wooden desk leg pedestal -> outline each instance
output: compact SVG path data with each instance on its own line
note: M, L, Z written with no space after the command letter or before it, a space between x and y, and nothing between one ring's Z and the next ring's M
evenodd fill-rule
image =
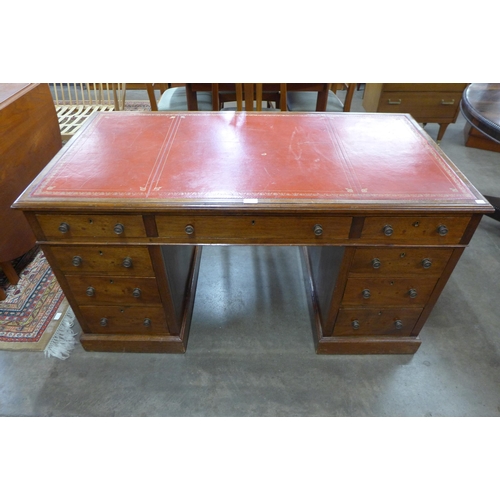
M160 310L160 318L155 320L157 325L162 319L161 314L165 314L168 331L163 327L153 331L149 334L147 330L154 327L154 318L152 319L153 325L145 326L141 323L137 325L133 324L138 313L130 314L131 326L128 331L107 334L98 332L99 326L89 325L88 314L80 313L86 307L75 308L75 313L81 324L83 331L80 340L83 347L86 351L153 353L186 353L188 338L193 309L201 256L202 246L164 247L150 247L151 259L155 272L157 284L163 306ZM127 305L114 306L115 310L127 313ZM141 316L151 316L146 306ZM99 320L100 313L95 317Z
M425 249L406 247L383 248L379 247L363 248L349 247L344 249L339 247L302 247L302 261L316 351L319 354L411 354L417 351L421 343L418 335L447 281L462 252L463 248L429 248ZM390 260L392 269L380 271L381 265L379 259L370 256L379 255L384 265ZM430 258L426 260L421 257L428 254ZM433 266L432 272L426 272Z

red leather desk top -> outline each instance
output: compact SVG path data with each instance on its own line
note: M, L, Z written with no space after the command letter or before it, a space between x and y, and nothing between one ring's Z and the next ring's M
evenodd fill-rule
M433 143L409 115L354 113L240 113L229 112L154 113L98 113L49 165L18 201L16 206L24 208L50 200L64 202L66 206L94 201L101 204L167 207L183 205L223 206L248 203L281 206L293 203L295 207L313 204L348 204L400 203L404 206L436 206L451 205L484 212L488 205L483 198Z

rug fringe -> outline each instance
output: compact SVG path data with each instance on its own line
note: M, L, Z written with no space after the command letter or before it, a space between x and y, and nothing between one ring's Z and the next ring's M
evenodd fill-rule
M46 357L55 357L63 360L68 358L76 345L78 343L76 337L79 335L80 331L79 325L71 308L69 306L65 315L53 336L46 347L44 352Z

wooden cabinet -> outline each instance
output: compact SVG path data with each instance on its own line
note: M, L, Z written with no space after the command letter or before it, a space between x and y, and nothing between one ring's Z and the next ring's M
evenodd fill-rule
M447 127L451 123L455 123L459 112L459 106L462 94L468 84L454 83L366 83L363 104L364 109L368 112L397 113L410 113L418 123L437 123L441 126L436 139L438 143L443 137Z
M18 279L10 261L24 254L34 246L36 241L33 232L22 213L11 209L11 205L15 200L59 150L63 146L54 104L47 84L11 83L0 83L0 218L1 222L0 237L0 265L12 283L17 283Z

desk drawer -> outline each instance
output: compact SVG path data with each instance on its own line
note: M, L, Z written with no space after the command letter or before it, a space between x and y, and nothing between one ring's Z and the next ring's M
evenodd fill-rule
M87 275L68 275L66 278L70 286L72 292L79 304L127 304L142 305L161 304L161 301L155 277L144 278L132 277L107 277Z
M467 85L462 83L384 83L383 86L384 91L399 92L431 92L435 93L440 92L457 92L461 94Z
M164 314L163 307L110 306L81 306L80 310L93 334L119 333L145 335L164 335L168 333L168 329Z
M92 239L115 240L129 238L147 237L143 221L142 216L138 215L77 215L55 214L38 214L37 219L45 235L46 239L51 240L77 240Z
M268 216L257 215L253 216L157 216L156 220L159 237L175 242L186 243L236 242L271 243L279 243L288 242L298 244L314 244L332 242L348 239L352 217L305 216Z
M398 278L381 278L362 277L358 278L349 278L347 282L342 301L342 306L359 306L363 307L382 306L406 307L417 306L424 306L427 302L437 282L437 278L422 278L418 277Z
M395 217L389 216L387 217L367 217L365 220L360 240L365 241L383 242L386 244L403 243L445 245L459 243L470 220L470 217L458 217L448 216L438 217L434 216Z
M405 308L395 309L371 309L343 308L339 312L333 334L335 336L382 335L405 336L409 336L413 329L422 312L422 309Z
M378 108L378 112L403 113L410 113L417 121L421 119L432 120L430 119L446 118L453 119L457 111L462 96L462 92L383 92L381 96Z
M399 276L403 275L440 276L444 269L451 255L453 250L447 248L403 247L392 248L370 247L356 249L354 257L349 270L349 276L367 275L372 276Z
M147 247L117 246L72 246L51 246L51 250L56 259L61 270L66 273L78 274L91 273L95 273L115 275L124 275L155 276Z

